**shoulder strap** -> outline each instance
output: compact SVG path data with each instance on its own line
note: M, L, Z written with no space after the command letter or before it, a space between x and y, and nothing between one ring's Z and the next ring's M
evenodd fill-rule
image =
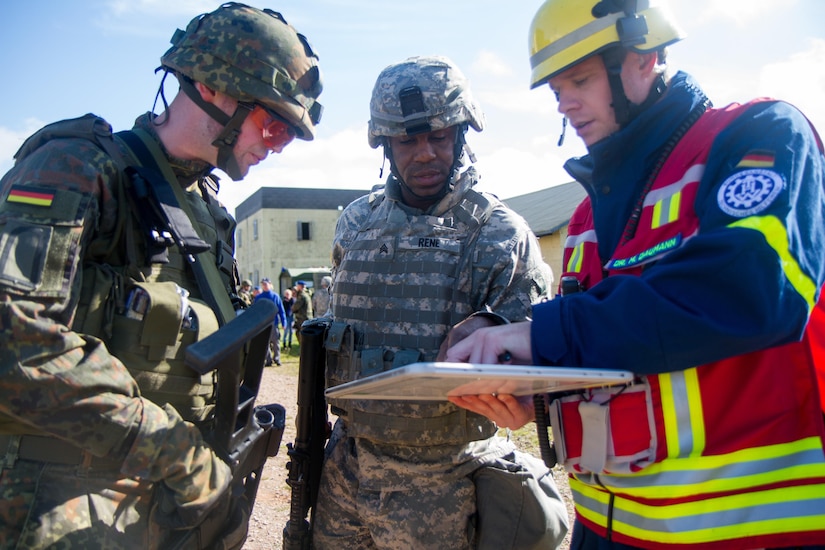
M153 139L143 131L137 128L132 130L120 132L116 134L130 149L142 166L130 167L140 177L133 180L138 186L143 182L148 183L148 188L165 217L172 236L192 268L202 295L204 299L216 313L222 326L235 317L234 307L227 292L216 292L215 289L223 289L224 285L216 265L212 262L199 260L198 254L210 250L211 246L201 239L191 221L194 217L183 194L184 193L168 163L156 160L164 156Z

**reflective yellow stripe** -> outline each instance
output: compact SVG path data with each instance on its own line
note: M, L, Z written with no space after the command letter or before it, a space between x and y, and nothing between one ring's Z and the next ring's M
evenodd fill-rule
M818 477L825 477L825 465L822 460L821 440L815 436L793 442L742 450L722 455L676 458L671 458L649 466L637 473L604 475L599 476L599 482L609 490L629 497L654 499L661 498L678 498L737 490L784 481Z
M653 211L651 223L651 229L656 229L666 224L674 222L678 220L681 201L681 190L672 195L656 202L653 207Z
M619 496L615 496L611 527L613 531L642 540L664 543L699 543L729 540L748 536L809 531L825 523L825 484L777 488L750 493L707 498L700 501L667 505L648 505L630 501ZM576 480L570 480L577 511L582 517L607 528L608 493L583 485ZM582 506L586 502L590 507Z
M651 228L656 229L662 225L661 221L661 217L662 205L663 201L659 201L654 204L651 224Z
M665 373L658 375L662 404L662 408L667 446L667 457L672 458L683 456L699 456L704 452L706 441L706 435L702 402L697 370L694 368L670 373Z
M807 303L810 312L814 307L817 287L815 282L803 272L798 262L791 253L789 247L789 239L786 228L776 216L767 216L761 217L751 216L734 222L729 226L755 230L762 234L771 248L776 252L780 259L785 276L794 288Z
M673 434L673 437L666 437L667 447L667 456L671 458L679 457L680 451L679 439L675 437L678 432L678 417L675 403L672 397L673 393L672 373L664 373L659 375L660 386L665 433L668 434Z
M582 269L584 254L584 247L587 242L593 243L597 242L595 230L591 229L577 235L569 235L565 241L564 247L572 252L565 271L579 273Z
M569 272L573 272L577 273L581 271L583 260L583 255L584 243L579 243L572 249L571 256L566 269Z

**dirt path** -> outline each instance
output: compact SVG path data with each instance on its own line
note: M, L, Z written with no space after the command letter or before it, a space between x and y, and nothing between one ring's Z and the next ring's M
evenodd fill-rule
M297 390L298 356L297 348L293 348L292 354L282 353L282 366L265 368L258 400L258 404L279 403L286 407L287 414L286 425L281 447L278 455L268 460L263 473L250 525L248 539L242 550L281 550L283 546L283 530L289 517L290 490L286 483L288 457L285 443L295 441L295 418ZM514 439L518 447L537 456L538 452L533 425L514 433ZM564 470L556 466L554 474L557 484L566 499L572 527L572 499ZM569 534L560 548L566 550L569 546Z

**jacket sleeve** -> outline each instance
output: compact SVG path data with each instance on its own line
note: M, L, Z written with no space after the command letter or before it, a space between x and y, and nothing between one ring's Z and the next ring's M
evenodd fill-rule
M532 315L531 311L533 304L552 296L553 286L553 274L551 269L543 260L537 240L524 219L500 203L494 209L490 219L483 228L477 244L473 260L472 288L473 306L476 311L489 310L513 322L528 320Z
M764 102L751 107L718 135L712 146L698 190L695 207L700 223L698 233L688 238L684 244L644 270L640 277L612 275L585 292L535 306L532 339L534 361L544 364L626 369L643 374L674 371L800 339L825 277L825 192L825 167L821 142L804 115L784 102ZM736 194L739 183L749 187L749 177L770 183L755 193ZM740 162L751 154L770 161L757 169Z
M144 477L152 481L178 479L200 472L211 480L201 488L185 489L176 496L179 503L201 499L211 488L227 482L228 470L207 447L195 426L182 420L173 410L166 410L141 397L135 380L119 360L111 355L100 339L71 330L82 285L81 264L90 255L90 243L98 234L110 230L116 210L110 184L120 175L113 162L85 140L63 140L58 144L50 142L13 168L0 183L0 239L5 258L0 267L0 419L15 433L30 433L55 436L97 455L123 460L122 474ZM162 444L151 449L151 461L145 451L148 441Z

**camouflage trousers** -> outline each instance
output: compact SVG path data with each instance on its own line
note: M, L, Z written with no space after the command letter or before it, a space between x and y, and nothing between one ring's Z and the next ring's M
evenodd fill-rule
M148 549L164 547L163 537L159 528L150 518L153 484L118 477L116 469L102 469L19 460L11 467L0 470L0 548L46 549L65 548Z
M405 447L377 445L368 440L348 437L344 421L338 419L328 444L316 507L313 513L313 547L318 550L415 549L470 549L474 538L476 508L474 483L468 476L482 464L511 450L510 444L499 437L458 446Z

